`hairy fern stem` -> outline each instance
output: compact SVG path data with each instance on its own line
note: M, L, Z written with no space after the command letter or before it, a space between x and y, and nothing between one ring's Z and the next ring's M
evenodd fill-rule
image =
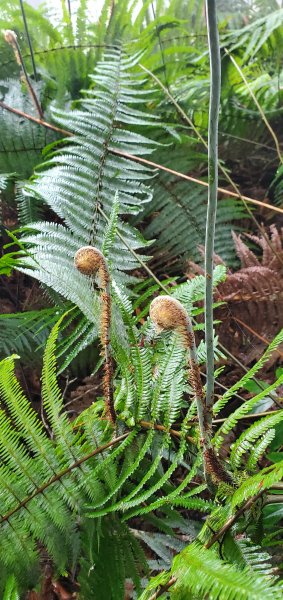
M22 69L22 78L25 82L32 101L38 114L40 119L43 119L44 116L42 108L36 94L32 86L26 67L21 51L17 38L17 36L15 32L11 30L4 30L4 36L5 40L12 48L14 52L16 61Z
M212 437L212 413L211 408L206 405L200 374L194 333L192 323L189 315L181 303L170 296L161 296L154 299L151 304L150 311L151 318L158 332L165 330L175 330L180 336L184 347L188 350L189 356L190 382L192 386L197 407L200 435L200 444L203 455L204 472L206 481L209 488L213 491L215 484L224 481L231 484L231 480L216 455L211 441Z
M100 324L100 338L104 353L105 360L104 365L103 388L106 406L107 415L110 421L114 424L116 420L116 416L114 406L112 376L113 374L112 359L110 348L111 303L110 284L110 276L105 257L98 249L91 246L86 246L79 249L76 253L74 261L77 269L83 274L89 276L95 276L97 273L99 277L99 284L101 288L101 296L102 304Z

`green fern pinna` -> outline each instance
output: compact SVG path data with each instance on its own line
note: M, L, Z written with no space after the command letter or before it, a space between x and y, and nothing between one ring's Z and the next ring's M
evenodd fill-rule
M128 298L112 280L111 295L124 323L124 342L113 331L111 341L117 370L114 377L116 425L103 418L104 400L98 401L80 415L75 422L70 422L64 410L64 402L56 377L56 342L64 315L55 326L46 345L42 376L42 400L47 430L31 407L14 374L15 357L5 359L0 365L1 412L0 451L2 462L0 469L1 493L1 541L0 553L2 596L11 584L11 572L18 590L30 589L37 581L40 562L44 560L43 547L52 563L55 575L71 572L80 581L80 598L124 598L125 579L131 579L137 592L141 589L141 577L150 572L143 544L150 544L162 556L162 535L172 535L173 547L180 548L169 511L182 529L186 525L179 511L202 511L206 517L206 523L198 535L198 541L187 547L174 559L171 570L150 583L140 598L150 598L155 586L174 581L171 593L177 597L205 597L209 593L214 598L262 598L262 593L275 599L283 596L272 576L272 571L266 554L257 554L260 570L250 557L253 551L252 542L246 537L239 543L228 530L220 557L217 546L207 550L213 531L219 530L247 500L262 492L280 479L283 471L282 462L253 475L261 443L263 448L266 433L282 418L281 413L266 417L246 431L240 443L231 449L234 485L220 484L216 498L208 500L202 469L202 452L198 448L198 435L194 417L196 408L192 390L188 386L186 352L177 333L156 336L150 318L140 329ZM175 294L191 312L193 302L203 291L205 279L201 276L176 288ZM225 432L263 396L259 394L248 401L221 426L215 438L215 448L220 447ZM237 475L237 465L242 467L243 454L241 448L247 447L251 439L253 444L253 459L250 453L245 475ZM161 532L149 542L145 525L152 522ZM171 478L181 464L185 467L185 474L179 483ZM140 346L141 335L146 338L154 337L155 342ZM274 348L282 339L283 333L267 352L262 360L266 360ZM181 419L182 423L179 433L172 433L173 424ZM228 563L234 560L234 555L240 557L238 567ZM223 267L216 272L216 278L223 278ZM282 377L268 391L277 388ZM216 571L222 574L218 581L215 576Z
M0 362L0 533L0 596L5 600L24 599L28 590L39 589L43 569L48 564L54 584L62 576L78 584L78 597L83 600L124 600L125 593L141 600L170 597L177 599L261 600L283 598L271 550L280 548L283 462L280 451L262 468L261 457L277 436L282 419L282 409L254 420L232 443L229 436L252 411L283 382L281 373L274 383L245 400L240 394L283 340L280 332L257 363L216 401L210 414L209 439L202 435L203 372L198 372L205 360L205 344L195 346L191 321L200 312L199 301L203 300L205 279L201 276L180 285L161 284L185 319L186 344L183 323L161 327L166 331L156 334L154 308L165 300L155 296L149 313L148 301L161 291L156 279L139 282L139 268L152 275L143 255L148 244L136 227L143 218L146 238L157 238L154 247L180 263L188 256L196 258L198 243L203 242L206 195L198 187L174 181L170 175L159 176L137 159L154 151L162 163L166 154L185 174L207 158L180 124L163 123L143 107L163 106L168 115L167 96L158 96L140 66L141 61L166 78L175 72L174 92L180 100L188 102L200 130L206 125L208 100L208 67L196 33L192 46L184 45L184 18L189 9L183 2L157 3L158 27L150 21L149 2L142 5L133 28L137 53L114 42L130 35L125 19L127 2L106 3L96 35L99 48L77 52L76 43L91 42L93 31L86 27L86 2L81 1L74 32L66 9L58 32L43 16L37 25L54 46L46 52L47 63L42 63L45 50L37 49L39 65L48 64L51 77L34 83L34 88L57 127L56 132L30 120L16 121L1 108L2 150L1 189L8 193L10 182L16 182L16 198L23 227L18 240L20 254L10 254L3 266L9 273L13 266L37 279L47 290L54 307L10 316L1 314L1 343L7 356L14 345L34 362L38 355L32 346L45 347L41 388L43 420L33 409L15 374L18 356L13 355ZM84 348L90 348L100 336L104 369L101 396L73 422L68 418L58 376ZM229 81L236 73L227 66L220 124L224 135L239 136L239 114L261 137L263 128L249 101L241 82L233 80L233 95ZM248 26L243 35L243 62L267 44L275 48L283 9ZM218 243L233 263L229 219L242 219L246 214L238 200L219 202ZM20 99L19 111L32 114L32 104L26 89L18 83L15 63L11 74L6 47L2 89L5 101L13 105L15 96ZM261 79L262 99L272 118L278 118L278 75L275 69L267 86ZM74 267L74 256L85 246L93 248L100 263L88 273ZM79 91L98 62L89 88L71 110L64 110L64 103L79 97ZM179 28L181 40L172 47L162 43L160 33ZM202 5L190 0L191 23L201 30ZM57 141L46 148L46 160L26 184L20 178L30 175L44 145ZM239 31L225 31L223 41L230 49L239 48ZM237 394L241 404L224 419L216 418ZM188 69L200 69L202 81L186 85ZM225 268L219 265L214 271L214 285L225 277ZM217 359L221 354L215 336L212 351ZM169 152L160 130L171 136ZM11 1L12 13L18 18L19 6ZM52 111L45 97L50 95L56 104ZM108 44L102 61L100 42ZM51 212L56 217L50 222L42 220ZM9 340L17 329L17 339Z

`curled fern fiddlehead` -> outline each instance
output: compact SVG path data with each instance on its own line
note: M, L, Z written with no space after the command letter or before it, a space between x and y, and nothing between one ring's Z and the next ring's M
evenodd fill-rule
M196 348L195 338L192 323L188 313L180 302L170 296L161 296L154 299L151 304L150 311L150 316L156 328L157 332L164 330L176 330L180 336L185 347L189 353L190 380L194 393L197 406L198 416L200 431L200 443L203 451L204 467L205 475L207 483L225 481L231 483L230 478L225 471L215 453L211 441L211 431L209 410L206 404L201 380Z
M76 268L83 274L89 276L94 276L98 274L101 291L102 308L100 324L100 338L104 351L105 361L104 365L103 388L106 405L107 414L110 421L115 424L116 418L113 396L112 374L113 374L112 360L110 348L111 305L110 282L110 276L105 258L101 252L96 248L92 246L84 246L76 252L74 260Z

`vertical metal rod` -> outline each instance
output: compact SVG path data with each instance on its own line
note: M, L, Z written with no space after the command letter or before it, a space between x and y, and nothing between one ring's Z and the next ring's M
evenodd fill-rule
M31 57L32 65L34 76L35 81L39 80L38 79L35 62L33 50L31 40L29 34L26 17L24 8L23 4L23 0L19 0L23 19L25 31L27 38L29 48Z
M214 359L213 336L213 262L217 198L218 176L218 124L220 101L221 75L220 54L217 20L216 0L206 0L206 8L210 65L210 94L209 117L208 146L208 199L205 248L205 274L206 278L205 301L205 328L207 371L206 406L211 407L213 403L214 389Z

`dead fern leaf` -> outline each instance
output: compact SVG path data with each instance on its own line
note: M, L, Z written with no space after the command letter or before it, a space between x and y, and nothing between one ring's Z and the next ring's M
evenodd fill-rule
M241 268L235 273L228 271L226 280L218 286L214 297L216 301L224 301L223 306L217 308L215 312L215 318L221 320L217 333L221 342L246 365L257 359L268 344L283 327L283 265L278 257L274 255L264 237L248 234L244 235L261 250L261 256L256 254L243 240L241 236L232 232L233 238L238 256L241 262ZM277 230L275 225L270 225L270 239L279 257L283 258L283 229ZM199 265L190 264L190 269L196 273L200 272ZM221 257L215 256L215 264L219 264ZM278 352L274 354L273 360L278 359ZM283 355L283 351L279 349L279 354ZM204 251L200 247L200 252ZM269 361L268 366L272 365Z

